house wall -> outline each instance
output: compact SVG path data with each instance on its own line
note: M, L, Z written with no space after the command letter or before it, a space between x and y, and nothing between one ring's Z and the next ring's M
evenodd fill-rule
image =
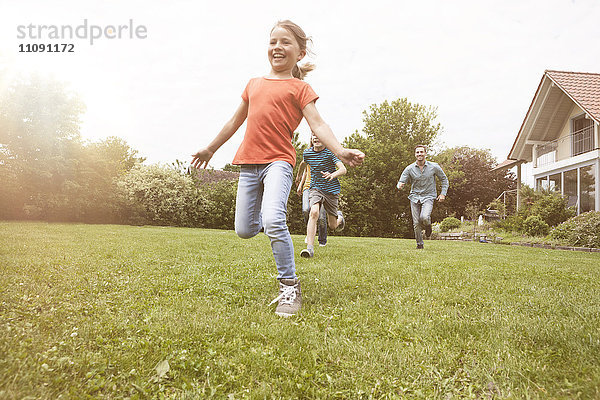
M558 142L557 155L556 160L562 160L571 157L571 120L575 117L583 113L583 110L574 103L568 118L564 122L560 132Z

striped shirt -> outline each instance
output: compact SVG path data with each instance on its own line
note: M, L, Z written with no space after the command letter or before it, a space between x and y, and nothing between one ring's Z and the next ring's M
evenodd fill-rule
M320 151L315 151L311 146L311 148L304 150L303 156L306 163L310 166L311 174L310 189L318 189L324 192L335 195L340 193L341 187L338 179L336 178L328 180L323 177L321 172L327 172L332 173L337 170L336 163L340 161L329 149L325 148Z

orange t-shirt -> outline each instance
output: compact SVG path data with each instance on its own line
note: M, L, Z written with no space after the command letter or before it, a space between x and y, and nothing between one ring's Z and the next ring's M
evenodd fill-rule
M296 78L284 79L271 79L262 77L250 79L242 95L242 99L248 103L247 127L244 138L233 160L233 164L266 164L280 160L288 162L294 167L296 160L296 153L292 143L293 133L300 123L303 117L302 109L312 101L316 101L318 97L309 84Z

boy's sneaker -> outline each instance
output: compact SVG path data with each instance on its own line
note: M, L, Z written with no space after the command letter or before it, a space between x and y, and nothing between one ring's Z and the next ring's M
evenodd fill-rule
M430 239L432 232L432 225L430 224L425 227L425 234L428 239Z
M310 249L306 248L308 249L303 249L300 254L301 257L306 258L312 258L314 255L314 250Z
M290 317L299 313L301 306L301 293L300 284L298 279L280 279L279 284L280 285L279 296L272 301L269 305L278 302L275 312L278 315L284 317Z
M319 243L320 248L321 247L325 247L327 244L327 242L323 242L325 243Z
M422 244L417 244L416 250L417 249L424 249L424 245Z
M339 224L335 230L338 232L342 231L344 229L345 225L345 220L341 211L339 210L338 209L337 214L339 218L340 216L341 220Z

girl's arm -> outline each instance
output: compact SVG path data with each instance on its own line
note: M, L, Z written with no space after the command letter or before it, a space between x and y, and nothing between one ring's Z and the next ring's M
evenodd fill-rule
M307 164L304 160L299 164L298 170L295 182L298 183L299 183L301 178L304 183L305 177L305 172Z
M303 114L311 129L323 144L337 156L342 161L351 166L357 166L362 164L365 154L356 149L347 149L342 146L334 135L330 127L325 122L320 115L313 101L307 105L303 110Z
M337 169L336 171L332 173L326 172L321 172L324 178L330 180L346 174L347 170L344 165L340 160L336 164Z
M232 117L224 126L212 142L206 147L199 150L191 156L193 157L191 164L193 167L198 168L202 167L206 168L209 161L217 150L232 136L243 123L247 117L248 109L248 104L243 100Z
M298 185L297 190L298 195L302 195L302 190L306 180L306 170L303 171L302 177Z

